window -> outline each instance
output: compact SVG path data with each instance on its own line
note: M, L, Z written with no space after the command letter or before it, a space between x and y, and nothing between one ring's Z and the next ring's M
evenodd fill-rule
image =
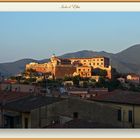
M132 120L132 112L133 111L129 110L128 115L128 120L131 124Z
M99 63L96 64L99 65Z
M24 121L25 125L25 128L28 128L28 118L26 118L24 119L25 123Z
M103 61L103 59L100 60Z
M78 117L78 112L73 112L73 119L77 119Z
M118 121L121 121L122 119L122 114L121 109L118 109L118 113L117 111L118 115Z

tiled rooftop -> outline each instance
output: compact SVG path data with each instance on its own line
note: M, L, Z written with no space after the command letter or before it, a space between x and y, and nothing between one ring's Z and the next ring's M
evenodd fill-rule
M92 99L91 100L103 102L117 103L122 104L127 104L136 105L140 105L140 92L125 91L119 90L115 90L117 91L110 92L107 94L103 94L96 96Z
M6 104L4 108L6 109L22 112L29 112L34 109L38 108L42 106L44 106L57 102L62 100L64 99L52 97L38 96L28 96L30 97L26 97L22 99L20 99L16 101L11 102Z
M0 91L0 103L5 102L5 103L16 100L20 99L24 97L30 96L32 94L30 93L16 92L10 92Z

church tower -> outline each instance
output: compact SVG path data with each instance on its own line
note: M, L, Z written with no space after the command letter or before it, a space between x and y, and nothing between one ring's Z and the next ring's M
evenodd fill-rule
M60 62L59 58L54 55L56 54L53 54L51 58L51 62L54 67L58 65Z

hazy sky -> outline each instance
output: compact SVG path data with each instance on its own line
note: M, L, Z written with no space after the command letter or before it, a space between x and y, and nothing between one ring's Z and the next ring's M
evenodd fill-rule
M135 44L140 44L140 12L0 12L0 63L5 62L13 61L24 58L29 58L40 59L49 58L54 52L57 56L65 53L78 51L81 50L105 51L109 52L116 53L129 47Z

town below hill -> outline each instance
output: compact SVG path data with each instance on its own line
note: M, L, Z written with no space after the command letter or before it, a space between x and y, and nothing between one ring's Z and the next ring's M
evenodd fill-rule
M22 71L18 74L7 77L4 77L1 73L0 78L0 128L140 128L140 114L139 116L140 108L140 75L133 73L122 73L116 70L111 64L109 58L104 56L85 57L81 57L76 58L71 56L73 58L58 57L54 55L48 60L50 61L39 63L36 61L25 63L24 71Z

